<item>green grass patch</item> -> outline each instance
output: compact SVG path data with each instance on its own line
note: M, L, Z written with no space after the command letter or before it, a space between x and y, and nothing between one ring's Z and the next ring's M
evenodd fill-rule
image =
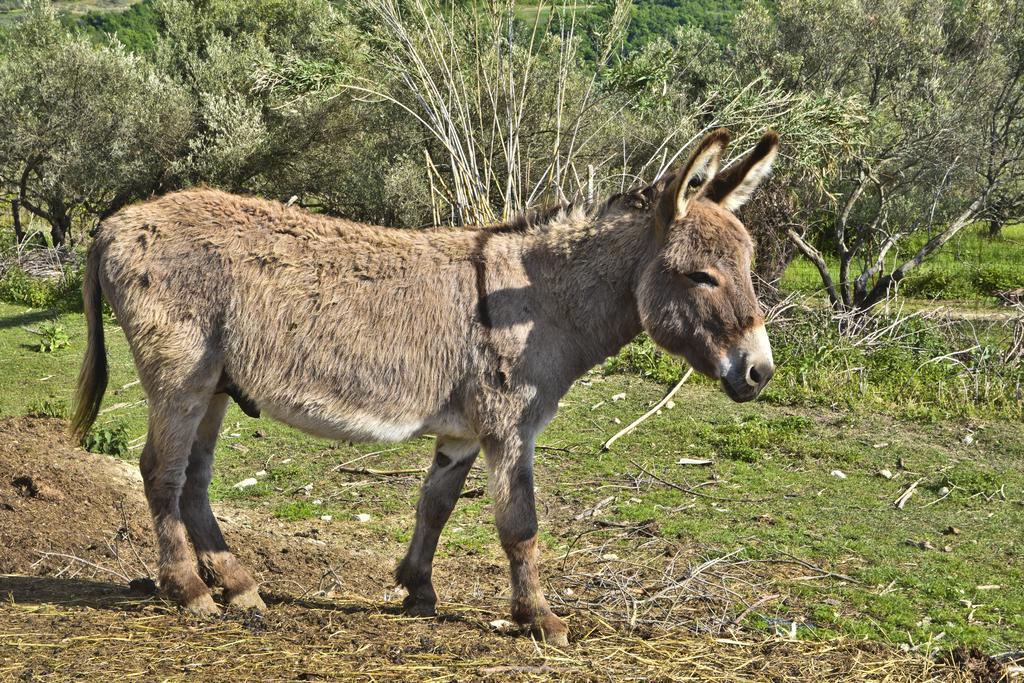
M299 521L318 517L322 514L320 508L309 501L289 501L278 504L275 508L273 512L274 517L287 521Z

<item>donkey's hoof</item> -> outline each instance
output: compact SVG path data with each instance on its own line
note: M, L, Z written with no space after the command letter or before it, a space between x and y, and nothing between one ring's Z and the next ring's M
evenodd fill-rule
M558 617L551 612L535 620L531 630L535 637L542 640L547 644L559 647L568 647L568 629L565 623Z
M403 613L408 616L417 617L432 617L436 616L436 602L419 599L412 595L408 595L403 601Z
M255 587L248 590L232 594L225 593L228 606L232 609L247 610L253 609L260 610L266 610L266 606Z
M220 609L213 599L210 593L206 592L198 595L182 605L189 612L198 616L213 616L220 613Z

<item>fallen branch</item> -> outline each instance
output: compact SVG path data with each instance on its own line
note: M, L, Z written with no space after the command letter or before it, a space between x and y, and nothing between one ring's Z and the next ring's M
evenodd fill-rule
M334 471L345 473L378 476L394 476L414 474L420 474L425 472L427 468L420 468L393 470L380 470L372 468L348 467L336 467Z
M50 558L59 558L67 560L73 563L77 562L99 571L102 571L122 579L126 582L130 582L131 578L122 573L100 565L74 555L62 553L36 550L32 551L40 556L40 559L33 563L33 568L44 560Z
M779 594L769 594L760 598L748 606L730 622L733 624L740 625L745 618L754 610L765 603L776 600L782 596Z
M666 394L664 398L642 416L635 420L610 438L602 445L601 450L608 451L613 443L623 436L627 435L643 422L663 408L672 398L681 387L689 378L693 372L692 368L688 368L686 372L677 384Z
M919 479L914 482L894 501L893 505L898 509L903 509L906 504L913 495L917 487L924 479Z
M727 502L740 502L747 503L771 501L776 499L770 497L758 498L742 498L721 496L717 496L701 492L694 487L687 487L665 479L654 474L646 469L638 463L630 459L629 462L647 476L653 480L685 493L718 501ZM709 485L717 482L709 481L696 486L702 486Z
M614 501L614 496L608 496L592 507L585 510L574 517L575 521L580 521L590 517L594 517L605 506Z

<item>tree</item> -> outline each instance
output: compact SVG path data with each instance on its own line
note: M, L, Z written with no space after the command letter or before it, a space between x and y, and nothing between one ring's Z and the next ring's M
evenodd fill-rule
M1019 179L1024 163L1024 45L1021 38L1023 4L1018 0L1003 4L986 0L884 0L868 3L857 0L783 0L774 16L761 8L749 8L739 20L739 62L764 68L794 89L855 97L864 103L865 125L843 162L819 194L804 200L825 207L804 231L789 229L790 240L816 265L834 308L845 311L865 311L889 296L909 272L930 257L962 229L985 216L998 203L1002 211L1017 212L1023 200Z
M73 219L80 217L102 218L135 199L144 197L166 185L173 162L181 156L190 121L190 112L180 90L156 73L140 58L127 53L119 44L97 45L67 32L46 2L33 2L25 19L15 26L5 46L0 72L0 179L16 213L23 208L50 224L52 244L59 246L70 237Z

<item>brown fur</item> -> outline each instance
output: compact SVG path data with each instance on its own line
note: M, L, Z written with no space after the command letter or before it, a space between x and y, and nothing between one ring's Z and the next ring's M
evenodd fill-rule
M437 434L437 453L418 506L416 532L395 577L411 592L405 606L414 613L432 614L436 600L430 578L434 548L479 448L486 452L499 534L511 565L513 615L554 642L565 643L566 627L549 609L539 585L533 482L533 443L574 380L645 329L664 348L684 356L696 369L718 378L737 401L753 398L771 375L771 363L750 278L752 241L734 216L703 196L728 136L715 131L679 173L646 190L615 197L598 210L563 209L491 229L394 230L315 215L267 201L205 189L182 191L127 208L103 222L90 251L84 293L90 340L80 382L74 428L82 435L96 417L106 380L100 309L101 290L123 327L150 404L150 426L141 466L159 540L161 587L196 612L216 611L206 583L223 587L230 605L262 607L254 580L229 552L206 499L215 442L228 394L246 406L318 435L349 440L398 440L425 433ZM716 277L717 287L695 281L697 271ZM198 571L190 559L189 542L198 555Z

